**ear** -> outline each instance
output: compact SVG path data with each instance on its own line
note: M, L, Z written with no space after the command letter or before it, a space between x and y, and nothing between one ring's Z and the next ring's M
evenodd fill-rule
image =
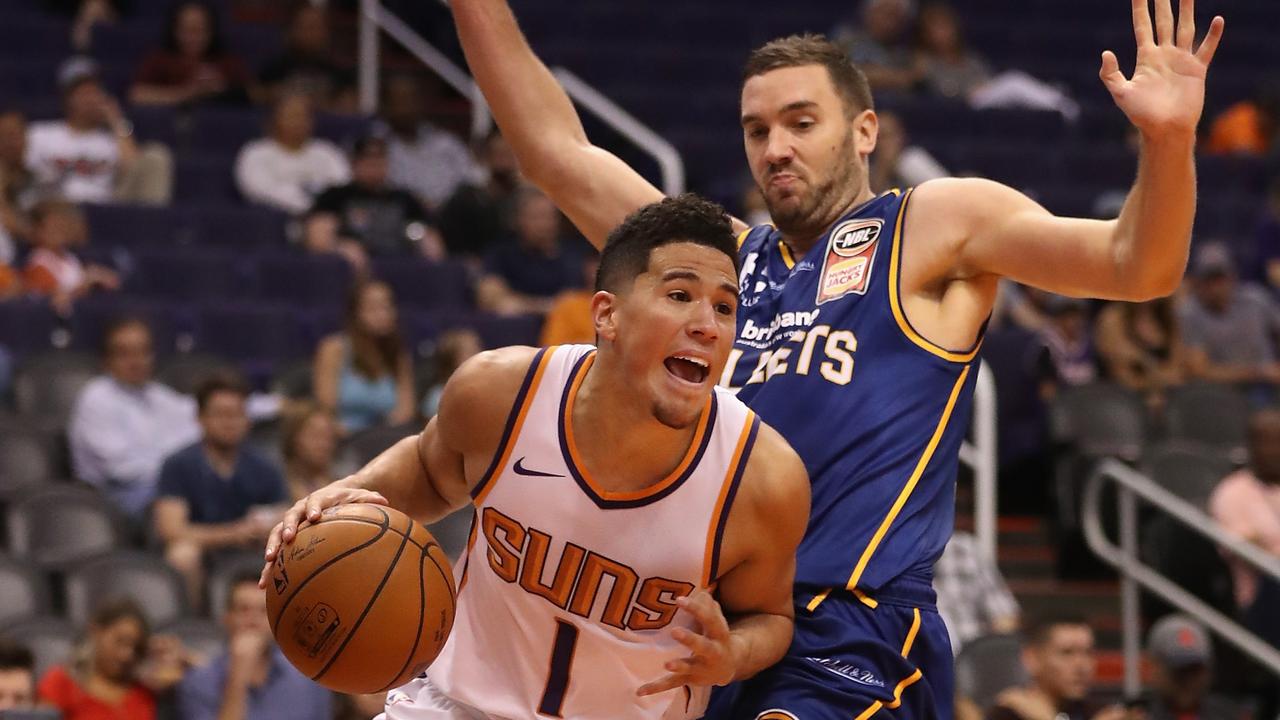
M615 294L605 291L598 291L591 299L591 312L595 331L600 341L614 342L618 334L617 329L616 314L619 309L619 298Z
M1031 646L1027 646L1022 649L1021 655L1023 664L1029 676L1035 678L1039 673L1040 668L1039 655L1035 648Z
M858 154L864 157L869 156L876 148L879 126L878 117L874 110L867 109L858 114L851 122L854 138L855 149Z

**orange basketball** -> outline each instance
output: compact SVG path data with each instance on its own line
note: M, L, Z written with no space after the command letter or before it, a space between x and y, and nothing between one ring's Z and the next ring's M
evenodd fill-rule
M455 614L455 588L448 558L428 531L397 510L374 504L350 504L327 509L318 523L303 525L292 544L284 547L277 557L266 592L269 619L275 639L293 665L315 682L343 693L375 693L395 688L420 674L437 656L448 637Z

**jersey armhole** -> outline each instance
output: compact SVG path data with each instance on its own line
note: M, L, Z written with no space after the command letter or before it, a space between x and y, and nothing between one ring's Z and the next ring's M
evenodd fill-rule
M711 589L718 581L720 568L720 554L728 518L750 458L760 427L760 419L755 413L749 411L727 470L716 505L709 523L704 561L703 588Z
M474 504L479 508L485 496L492 488L495 480L506 463L517 439L531 403L536 396L538 387L556 347L540 349L532 361L514 401L500 440L491 463L480 480L471 491Z

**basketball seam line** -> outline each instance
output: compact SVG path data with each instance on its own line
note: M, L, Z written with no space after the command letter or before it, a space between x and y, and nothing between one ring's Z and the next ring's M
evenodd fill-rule
M372 524L380 528L379 533L362 544L341 553L331 558L315 570L297 586L281 606L275 622L272 627L273 636L277 633L280 622L284 617L286 610L300 591L324 570L343 559L368 547L375 543L384 536L390 528L390 518L380 509L387 523L379 523L362 520L358 521L368 524ZM284 553L283 546L279 552ZM351 518L341 518L346 521Z
M378 586L374 591L373 596L353 625L347 635L322 669L310 679L318 682L328 671L340 656L342 652L352 639L363 621L367 616L390 577L409 540L413 525L413 520L409 518L409 525L402 536L402 540L383 577Z
M393 527L362 518L340 517L339 519L345 522L350 522L368 524L386 528L386 530L407 536L408 535ZM430 541L425 545L419 544L410 537L408 542L424 552L433 546L440 547L438 542ZM412 525L408 530L411 534Z
M424 564L421 557L418 564L419 616L418 625L414 637L413 643L402 666L393 677L391 683L374 692L388 692L413 661L414 656L419 646L425 620L426 600L426 591L423 586L424 580ZM431 556L423 549L422 555L427 557Z

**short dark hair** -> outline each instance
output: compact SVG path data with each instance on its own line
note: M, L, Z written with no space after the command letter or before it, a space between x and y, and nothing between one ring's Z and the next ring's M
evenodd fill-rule
M260 579L260 572L254 571L247 569L241 569L234 572L229 579L230 580L227 586L228 592L228 600L230 600L230 594L234 592L235 588L244 584L251 584L256 588Z
M596 277L596 289L615 292L648 269L651 252L656 248L678 242L688 242L719 250L731 259L736 277L738 270L737 245L728 213L721 206L691 193L686 193L674 198L666 198L635 211L610 233L602 253Z
M33 653L28 647L6 638L0 638L0 672L8 672L18 670L23 670L34 673L35 662Z
M825 67L832 82L844 103L847 116L851 117L865 110L874 109L874 103L869 83L865 75L849 58L843 49L820 34L799 34L772 40L751 53L745 65L742 80L744 84L752 78L779 69L817 65Z
M233 393L244 399L249 395L249 389L243 380L237 375L227 372L216 372L201 382L198 387L196 393L198 412L203 413L213 395L224 392Z
M126 329L134 326L141 327L147 331L149 338L151 334L151 330L147 321L141 317L132 315L124 315L112 319L107 325L102 334L100 350L104 358L110 355L111 349L111 344L116 335Z
M1048 642L1053 631L1061 627L1092 627L1086 618L1080 615L1071 613L1047 613L1032 618L1028 623L1024 631L1027 644L1036 647L1042 647Z

